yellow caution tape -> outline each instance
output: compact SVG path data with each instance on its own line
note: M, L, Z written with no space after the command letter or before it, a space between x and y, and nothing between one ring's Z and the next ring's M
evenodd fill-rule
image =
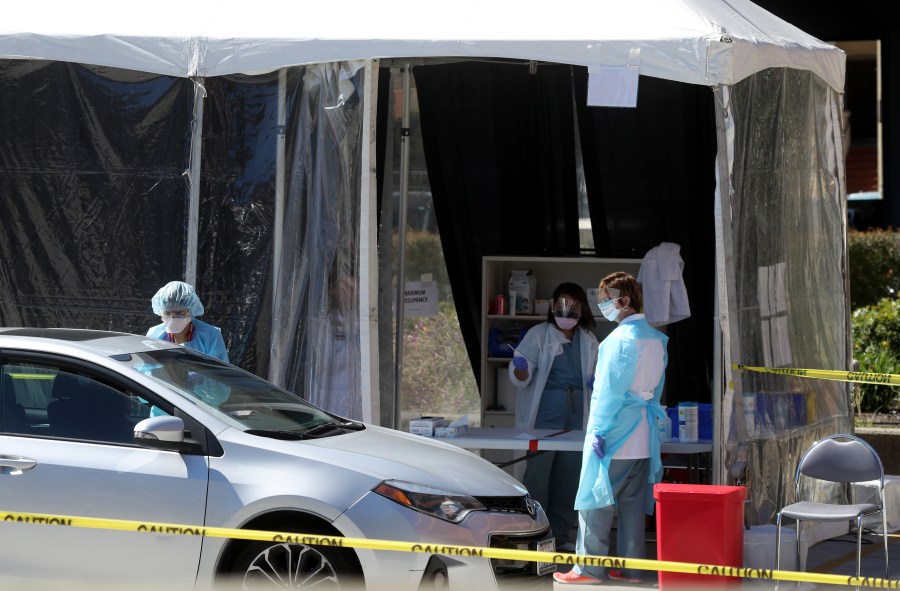
M630 569L730 577L793 581L890 589L900 589L900 580L825 574L668 561L574 554L439 544L417 543L372 539L351 538L298 533L171 524L112 519L15 512L0 512L0 522L89 528L176 535L199 535L211 537L341 547L475 557L575 565L601 566L607 568Z
M732 369L758 372L837 381L883 385L900 385L900 375L870 372L863 372L828 370L788 368L777 368L755 367L737 364L733 364Z

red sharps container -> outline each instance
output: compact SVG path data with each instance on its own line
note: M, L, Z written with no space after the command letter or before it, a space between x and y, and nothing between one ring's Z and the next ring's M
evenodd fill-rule
M743 568L744 501L746 497L746 487L659 483L654 486L654 497L657 502L656 506L657 560L723 566L727 568L713 569L703 569L710 574L691 574L659 571L659 591L669 591L694 590L712 587L718 591L725 587L739 587L742 581L740 577L730 576L730 567Z

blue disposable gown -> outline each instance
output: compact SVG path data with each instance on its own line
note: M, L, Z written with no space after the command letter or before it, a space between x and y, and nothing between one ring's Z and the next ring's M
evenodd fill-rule
M192 340L184 344L185 346L217 358L228 363L229 360L223 337L219 328L204 322L196 319L191 319L194 329ZM162 323L151 328L147 331L146 336L160 340L167 340L165 333L165 324Z
M574 507L579 510L600 508L614 504L615 500L608 473L612 457L634 431L642 418L642 409L647 408L647 419L650 424L650 461L649 480L652 486L647 486L646 512L653 514L652 483L660 482L662 474L658 420L665 416L659 403L664 383L664 372L649 401L629 391L637 366L637 341L643 339L661 339L665 351L668 337L650 326L646 319L641 318L620 325L600 344L593 391L587 423L580 480ZM598 433L604 440L605 456L601 461L591 447ZM664 354L664 367L667 362L667 353Z
M547 381L555 356L561 354L563 344L567 342L565 335L552 324L545 322L529 329L516 350L529 361L529 376L524 380L520 380L515 376L513 364L509 364L508 373L512 383L519 388L517 396L515 427L519 429L530 429L534 426L541 400L541 396ZM580 335L580 357L581 361L584 410L587 417L587 406L590 393L587 386L596 363L598 343L596 336L591 332L579 327Z

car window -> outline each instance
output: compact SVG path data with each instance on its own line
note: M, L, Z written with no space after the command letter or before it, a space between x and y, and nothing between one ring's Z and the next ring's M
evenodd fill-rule
M210 357L179 348L113 356L116 360L152 378L185 398L189 403L201 406L224 422L245 431L265 431L302 434L318 426L334 422L335 418L292 393L285 391L255 375ZM160 414L155 408L152 414Z
M16 363L3 365L0 381L0 398L2 405L0 412L0 425L2 432L121 443L132 443L134 424L150 414L150 404L141 398L110 386L82 372L75 372L47 364Z

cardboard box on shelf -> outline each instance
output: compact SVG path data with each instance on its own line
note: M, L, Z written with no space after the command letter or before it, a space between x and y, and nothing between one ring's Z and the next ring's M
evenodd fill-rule
M413 434L421 435L430 437L434 436L435 429L444 425L444 417L430 416L423 416L417 419L411 419L409 425L409 432Z
M509 301L508 305L510 315L523 314L533 314L537 279L530 270L511 270L508 284L509 294Z
M468 416L466 415L452 422L447 426L437 427L435 430L435 437L448 437L452 438L457 437L462 437L467 434L468 426Z

